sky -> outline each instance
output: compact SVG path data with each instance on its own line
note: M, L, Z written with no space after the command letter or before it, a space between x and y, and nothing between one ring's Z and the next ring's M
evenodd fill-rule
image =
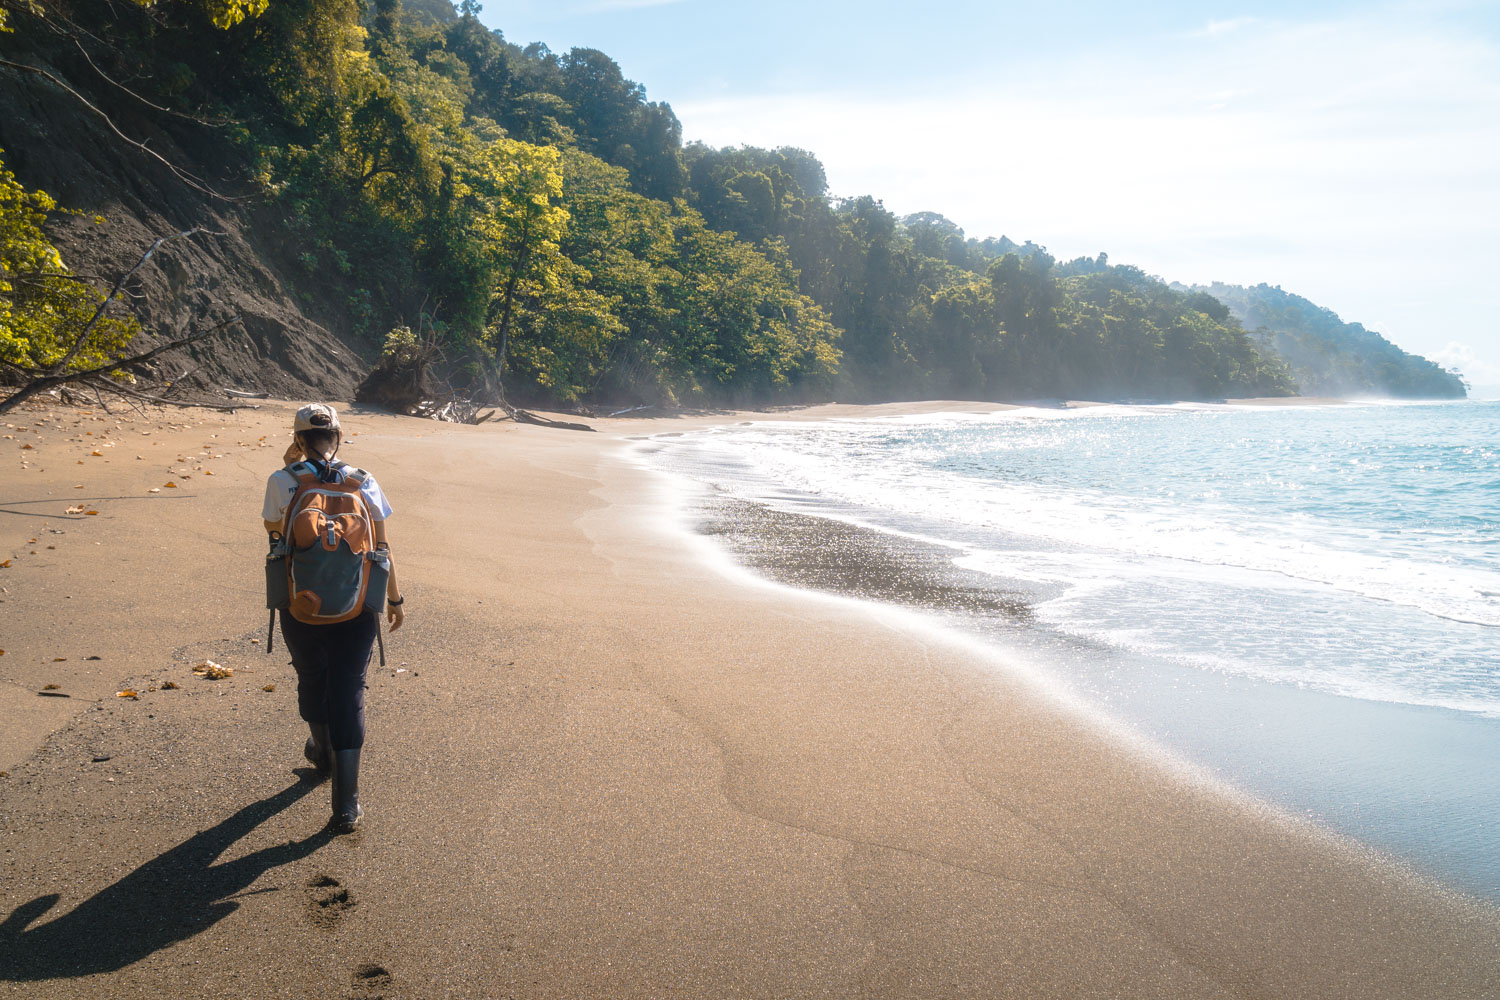
M820 157L835 196L875 195L897 214L939 211L973 236L1034 240L1060 259L1102 252L1171 281L1279 285L1381 333L1403 348L1460 369L1481 395L1500 396L1500 0L1411 3L1184 3L928 1L820 0L524 0L487 5L480 18L517 44L541 41L558 53L584 46L604 51L655 100L669 103L683 123L684 139L715 145L798 146Z

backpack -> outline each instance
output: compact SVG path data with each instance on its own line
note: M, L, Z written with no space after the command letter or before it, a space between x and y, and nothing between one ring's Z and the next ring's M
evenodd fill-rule
M298 484L286 511L281 536L273 536L267 564L267 607L291 614L295 620L308 624L330 624L351 620L368 608L378 616L384 611L386 585L390 564L387 550L375 546L370 510L360 489L369 473L346 465L322 466L302 461L285 467Z

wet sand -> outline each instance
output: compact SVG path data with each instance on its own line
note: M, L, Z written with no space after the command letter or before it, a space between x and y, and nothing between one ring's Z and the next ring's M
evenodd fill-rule
M388 668L371 667L361 833L327 837L327 786L306 780L290 667L264 650L258 511L265 474L277 465L292 404L229 415L173 412L146 420L57 410L37 435L35 411L11 416L0 518L0 649L0 996L627 997L631 996L1486 997L1500 985L1500 915L1338 838L1204 783L1131 745L985 654L898 611L754 582L703 556L706 543L672 521L662 482L624 457L621 438L764 415L602 421L600 435L503 424L468 428L351 412L346 459L374 470L396 506L390 533L408 598L408 625L387 640ZM195 678L190 666L206 656L237 669L228 681ZM787 418L903 412L922 407L819 408Z

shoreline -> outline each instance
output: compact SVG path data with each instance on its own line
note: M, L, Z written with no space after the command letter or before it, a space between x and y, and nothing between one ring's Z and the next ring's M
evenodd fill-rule
M4 702L9 726L0 799L5 878L0 886L0 995L335 994L377 981L401 995L524 996L783 995L1476 996L1500 980L1500 914L1392 866L1194 786L1079 722L1017 679L978 670L970 653L868 610L728 580L664 524L662 488L622 454L632 436L727 423L725 416L614 421L598 436L507 424L457 427L350 410L350 461L372 466L393 502L392 544L413 604L384 671L372 665L365 826L356 837L319 839L327 786L304 787L290 671L261 646L259 489L291 406L277 403L251 413L165 421L148 429L177 458L216 432L237 445L212 450L170 508L152 507L169 463L90 458L82 421L42 441L50 471L11 480L56 507L76 496L140 496L140 501L96 501L99 516L47 514L69 534L5 570ZM192 679L189 664L204 655L238 668L228 681ZM6 551L28 538L39 518L0 518ZM56 677L72 699L38 698L43 679ZM139 445L145 427L126 423L118 438ZM139 701L113 697L122 682L138 684ZM478 495L490 517L474 518L464 499Z
M1239 676L1220 675L1037 630L1031 602L1046 595L1009 586L1004 579L955 564L965 546L920 538L811 506L791 508L711 492L680 513L694 531L716 545L714 556L773 584L923 613L935 629L952 631L985 647L1000 669L1020 657L1031 661L1042 685L1127 742L1143 744L1169 767L1182 767L1219 792L1265 802L1293 822L1311 824L1488 904L1500 903L1489 852L1457 838L1456 830L1478 823L1474 815L1433 810L1436 775L1430 773L1419 794L1396 776L1428 765L1419 753L1406 760L1394 748L1402 740L1443 746L1442 774L1482 774L1495 721L1450 709L1396 702L1371 702ZM1386 733L1390 740L1378 768L1366 763L1370 733ZM1399 825L1393 814L1428 815L1419 823Z

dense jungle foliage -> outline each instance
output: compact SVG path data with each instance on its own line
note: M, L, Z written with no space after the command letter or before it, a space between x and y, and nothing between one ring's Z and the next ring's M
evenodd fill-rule
M1197 288L1221 301L1240 322L1250 329L1252 338L1264 349L1274 352L1288 363L1303 393L1330 396L1388 396L1427 399L1465 397L1466 387L1460 376L1423 357L1409 354L1360 324L1344 322L1337 314L1304 298L1263 283L1252 288L1215 283Z
M349 331L377 346L389 329L422 320L436 329L477 386L498 370L512 396L547 402L740 403L841 399L1088 397L1215 397L1288 394L1298 389L1288 368L1209 293L1172 288L1135 268L1110 264L1104 254L1060 263L1035 244L973 239L934 212L898 218L873 197L834 197L817 158L805 150L683 146L679 121L601 51L514 45L480 23L474 0L457 9L436 0L140 0L80 5L65 13L109 47L94 57L151 101L226 122L208 130L279 217L309 286L347 317ZM45 33L24 25L39 0L0 0L19 39L42 46ZM56 44L52 62L84 77L88 70Z

